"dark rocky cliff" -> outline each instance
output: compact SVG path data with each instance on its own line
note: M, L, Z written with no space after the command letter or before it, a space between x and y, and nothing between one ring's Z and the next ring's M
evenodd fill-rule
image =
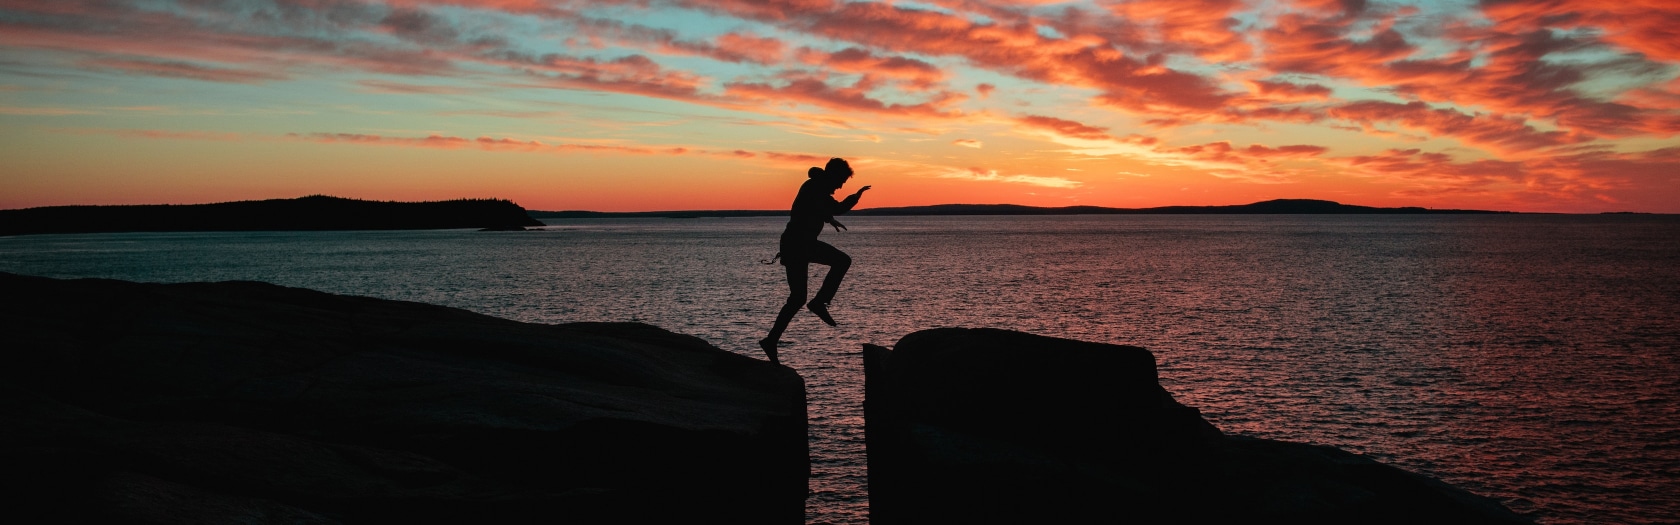
M802 523L809 471L803 382L793 370L717 349L695 338L633 323L524 324L437 306L345 296L246 282L159 285L103 280L60 280L0 274L0 360L0 487L12 514L50 523L371 523L375 522ZM1497 503L1424 477L1328 447L1226 436L1159 386L1153 355L1141 348L1072 341L1001 330L937 329L908 335L893 348L865 347L866 415L872 522L879 525L937 523L1526 523Z
M494 522L637 523L802 523L809 471L803 382L793 370L720 350L696 338L633 323L542 325L524 324L437 306L345 296L246 282L157 285L103 280L60 280L0 274L0 331L5 341L0 377L0 479L10 515L61 523L465 523Z
M1528 522L1495 502L1433 480L1330 447L1225 436L1192 409L1177 402L1158 384L1153 354L1142 348L1059 339L1003 330L951 328L921 331L902 338L893 349L865 346L867 444L869 456L871 519L875 525L943 523L1146 523L1197 524L1257 523L1330 524L1503 524Z

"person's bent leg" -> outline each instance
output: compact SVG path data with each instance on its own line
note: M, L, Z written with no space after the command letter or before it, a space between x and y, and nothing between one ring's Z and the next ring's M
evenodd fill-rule
M831 302L851 263L850 257L837 249L825 243L818 242L818 247L813 253L812 262L829 265L830 269L824 280L823 284L813 299L805 306L829 326L837 326L837 322L832 317L826 307Z
M819 248L813 255L812 262L828 265L830 269L825 277L822 285L812 300L812 302L826 305L832 301L853 260L846 254L828 244L819 242Z

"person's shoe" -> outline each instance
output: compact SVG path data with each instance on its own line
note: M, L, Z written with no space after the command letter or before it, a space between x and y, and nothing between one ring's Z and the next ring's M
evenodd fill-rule
M821 319L825 323L831 326L837 326L836 321L832 318L827 309L827 303L812 302L807 304L807 308Z
M777 342L767 338L759 340L759 345L765 352L768 358L769 362L779 365L777 350Z

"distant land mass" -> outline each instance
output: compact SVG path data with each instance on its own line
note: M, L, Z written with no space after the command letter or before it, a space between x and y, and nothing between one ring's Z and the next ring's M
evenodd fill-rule
M429 202L394 202L361 200L316 195L299 198L184 205L56 206L0 211L0 235L62 233L169 231L349 230L379 230L472 228L508 230L544 224L531 218L523 208L505 199L465 199Z
M1147 208L1116 208L1093 206L1041 207L1006 204L950 204L923 206L854 209L847 215L858 216L994 215L1077 215L1118 214L1498 214L1515 212L1408 207L1388 208L1341 204L1333 201L1306 199L1279 199L1240 205L1206 206L1171 206ZM588 211L529 211L532 218L679 218L787 216L786 210L714 210L709 211L600 212Z
M565 218L674 218L787 216L787 210L709 210L626 212L567 211L528 211L505 199L464 199L428 202L369 201L317 195L299 198L182 205L57 206L0 211L0 235L158 231L371 230L474 228L506 231L544 225L536 219ZM1332 201L1303 199L1280 199L1241 205L1211 206L1173 206L1146 208L1116 208L1093 206L1043 207L1006 204L953 204L857 209L848 214L855 216L1174 214L1493 214L1510 212L1409 207L1387 208L1340 204Z

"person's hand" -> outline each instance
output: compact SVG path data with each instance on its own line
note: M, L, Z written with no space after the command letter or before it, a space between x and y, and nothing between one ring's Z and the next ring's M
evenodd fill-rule
M872 188L872 186L866 185L855 192L855 195L861 196L863 192Z
M834 228L836 232L848 229L844 225L840 223L836 220L829 220L830 223Z

